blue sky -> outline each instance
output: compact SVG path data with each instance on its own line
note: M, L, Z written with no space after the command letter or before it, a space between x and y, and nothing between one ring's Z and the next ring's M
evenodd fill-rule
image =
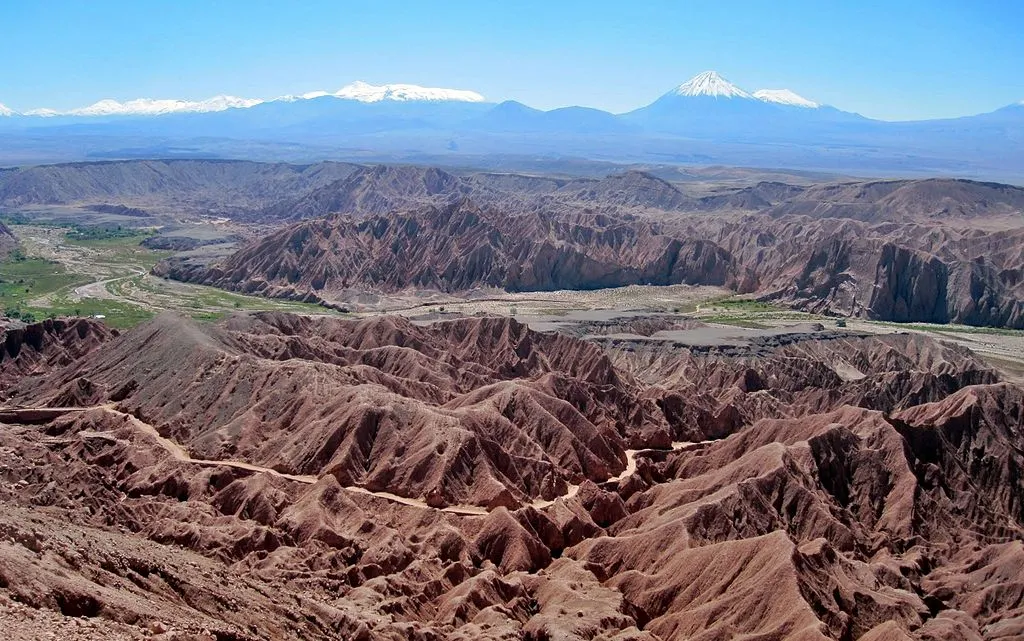
M262 98L321 89L334 90L357 79L377 84L396 82L477 90L494 101L512 98L543 109L578 103L619 112L642 106L696 73L713 68L744 89L789 88L809 98L874 117L893 119L947 117L988 111L1024 99L1024 3L1018 0L764 1L535 1L416 2L315 0L296 2L233 1L5 0L0 9L0 102L17 109L79 107L104 98L206 98L219 93Z

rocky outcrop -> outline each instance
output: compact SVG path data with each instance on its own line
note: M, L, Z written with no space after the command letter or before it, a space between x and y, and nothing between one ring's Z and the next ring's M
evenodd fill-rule
M194 257L171 258L153 269L158 275L251 293L302 300L345 300L365 294L421 290L456 293L488 287L513 291L579 290L638 284L688 284L721 286L813 312L904 322L949 322L1024 328L1024 222L1017 188L961 181L875 182L786 189L770 185L694 199L654 176L636 172L594 180L558 181L484 174L461 178L438 170L392 167L359 170L294 210L297 217L343 211L323 219L303 221L256 240L220 263L198 263Z
M545 639L712 639L740 636L788 639L1011 639L1022 630L1023 455L1017 444L1024 423L1024 390L1003 382L969 352L914 335L863 336L818 330L725 348L683 349L638 336L628 347L536 332L508 318L465 318L422 326L391 316L354 321L265 313L234 316L208 326L165 315L62 361L34 368L9 390L23 407L83 404L28 421L9 411L0 427L0 624L32 637L65 630L67 638L161 638ZM77 324L45 335L54 354L79 344ZM655 332L665 324L641 319L627 326Z
M485 287L524 291L613 287L639 283L666 285L676 283L730 285L737 279L730 255L710 242L675 238L660 231L657 225L596 215L565 218L544 214L531 214L510 218L500 212L479 208L468 200L452 204L399 215L374 216L358 220L340 217L298 223L244 248L221 263L206 269L179 262L166 262L155 270L157 274L246 292L275 295L283 289L314 292L319 297L339 296L348 289L392 292L410 288L453 292Z
M564 494L568 484L590 479L601 482L624 467L623 446L668 443L668 427L654 403L635 403L634 382L616 372L608 359L595 345L565 336L539 334L508 318L470 318L420 328L397 316L350 322L327 317L315 319L272 313L231 319L218 327L206 327L166 315L108 343L102 351L53 377L46 403L97 405L111 400L183 444L194 458L240 460L293 474L332 475L342 484L418 499L429 496L448 505L490 505L495 501L512 504ZM24 400L39 398L38 385L24 380L16 394ZM87 380L90 393L82 402L82 383Z
M106 342L117 336L118 332L95 320L80 318L50 319L28 324L10 321L3 328L2 348L0 352L0 389L6 389L26 376L43 373L59 367L65 366L97 349Z
M869 302L868 313L874 318L899 322L918 321L937 323L949 323L949 313L947 300L948 282L948 267L936 258L924 255L890 244L886 244L881 248L872 296Z

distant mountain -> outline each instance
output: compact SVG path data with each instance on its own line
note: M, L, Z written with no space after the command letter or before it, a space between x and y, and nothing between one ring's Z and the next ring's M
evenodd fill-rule
M178 157L231 157L304 160L312 158L463 164L462 158L573 158L617 162L759 166L877 175L954 175L1024 182L1024 105L1014 104L990 113L961 118L915 122L881 122L814 101L787 88L747 90L708 70L677 86L651 103L622 115L580 106L541 110L512 100L494 104L475 91L402 84L372 85L359 81L334 92L314 91L266 100L219 96L206 100L108 100L65 112L37 108L21 113L0 105L0 165L99 158Z
M535 109L515 101L507 101L497 105L476 119L465 124L469 128L495 132L560 133L583 134L610 133L625 133L634 129L611 113L596 109L581 107L567 107L546 111Z
M357 81L343 88L333 95L339 98L357 100L363 102L400 101L434 101L485 102L485 98L480 94L472 91L440 88L428 88L410 84L395 84L376 86L361 81Z
M103 100L86 107L69 111L65 115L78 116L160 115L175 113L190 112L201 113L221 111L228 109L250 107L263 102L256 99L248 99L231 96L221 95L210 99L201 101L138 99L122 103L114 100Z
M864 181L815 185L807 187L768 182L739 190L734 196L742 194L765 201L763 211L775 217L796 215L814 218L854 219L872 223L931 223L963 227L987 221L999 226L1024 227L1024 188L1004 184L951 179L927 179L923 180L898 180Z
M642 171L629 171L596 179L555 180L550 178L510 174L478 173L460 177L437 168L402 165L378 165L357 168L345 177L314 189L297 198L283 200L253 215L262 220L293 220L320 217L332 214L346 214L358 216L381 215L428 205L441 206L468 198L481 206L498 207L508 214L540 210L568 211L584 209L594 211L621 210L703 211L713 205L686 195L668 182ZM732 207L733 202L723 199L712 206L718 209L744 210L749 207Z
M752 95L732 84L714 71L707 71L697 75L668 93L665 97L669 96L726 99L738 98L743 99L751 99Z
M914 222L970 225L999 220L1019 227L1024 219L1024 189L1003 184L951 179L859 181L802 186L780 182L761 182L749 187L725 188L704 196L693 195L648 172L632 170L599 178L565 178L509 173L455 173L434 167L407 165L364 165L330 162L307 165L221 160L182 160L98 161L0 170L0 208L11 210L49 205L86 207L128 206L158 213L219 215L247 220L282 221L346 214L359 217L429 206L440 206L467 198L482 206L517 214L534 211L647 212L727 213L763 212L776 216L800 215L815 218L850 218L870 222Z
M558 190L558 195L568 201L585 204L592 207L604 207L613 206L627 208L652 209L667 211L698 210L698 200L682 193L679 189L667 182L648 173L640 171L628 171L622 174L614 175L597 180L582 179L569 182Z
M703 138L732 138L738 136L763 138L807 138L806 128L820 129L821 125L844 121L867 121L858 115L819 105L787 89L764 89L750 93L734 85L713 70L700 74L665 94L649 105L625 114L623 118L650 132L673 133Z
M463 180L449 173L436 168L379 165L371 167L360 167L344 177L315 189L299 197L276 203L259 213L260 218L275 220L298 219L317 217L333 213L368 214L382 214L399 209L406 209L419 205L444 202L467 195L472 190Z
M369 103L384 102L485 102L484 97L478 93L466 90L424 87L411 84L392 84L377 86L360 81L356 81L333 93L322 91L313 91L298 95L290 95L268 100L221 95L205 100L160 99L142 98L121 102L111 99L105 99L88 106L64 111L42 108L28 111L22 115L42 117L67 116L93 117L100 116L154 116L181 113L203 113L224 111L230 109L244 109L270 102L283 102L288 103L325 97ZM0 104L0 115L15 115L15 112Z
M0 207L15 208L45 205L83 205L109 203L143 205L154 210L234 216L259 210L281 200L286 195L304 193L340 179L357 169L356 165L328 162L311 165L214 160L145 160L47 165L0 172Z

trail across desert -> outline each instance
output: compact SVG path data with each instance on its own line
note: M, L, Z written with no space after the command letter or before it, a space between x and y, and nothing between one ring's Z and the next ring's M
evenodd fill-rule
M157 444L176 460L185 463L206 466L222 466L259 473L264 473L284 479L310 485L316 483L320 478L310 475L293 475L270 468L232 460L197 459L190 456L185 448L160 434L156 428L131 414L117 410L115 404L110 403L87 407L34 407L0 408L0 420L50 420L66 414L100 410L120 416L137 431L155 440ZM424 500L400 496L389 492L373 491L357 486L345 486L346 491L377 497L407 506L425 509L435 509L443 512L465 516L483 516L489 513L485 507L468 505L456 505L437 508L428 505ZM678 451L695 444L691 442L673 442L670 450L644 449L625 449L627 464L623 472L609 478L604 482L617 482L625 479L635 473L637 466L637 456L647 453ZM536 499L528 504L537 509L547 509L560 500L569 500L579 493L579 485L571 484L564 494L553 499ZM84 438L112 438L110 432L98 432L84 431L79 434Z

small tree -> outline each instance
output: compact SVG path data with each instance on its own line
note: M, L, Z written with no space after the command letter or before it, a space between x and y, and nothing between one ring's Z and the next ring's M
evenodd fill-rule
M842 318L841 318L836 321L836 326L840 328L844 328L847 327L847 323L846 319Z

